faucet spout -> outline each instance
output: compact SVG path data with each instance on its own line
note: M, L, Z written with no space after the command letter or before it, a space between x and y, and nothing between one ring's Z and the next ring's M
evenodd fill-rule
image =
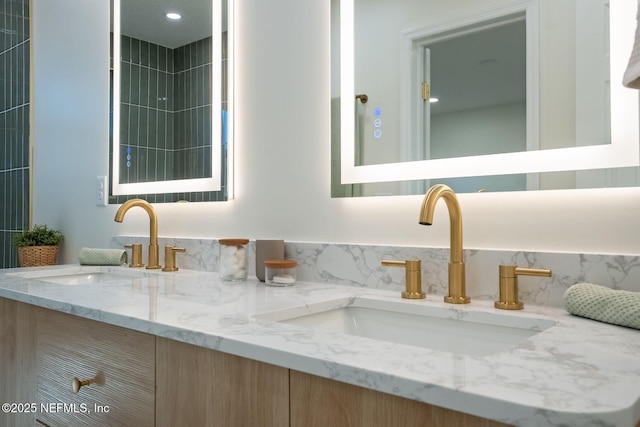
M437 202L440 198L444 199L449 213L450 225L450 251L449 274L449 295L445 297L445 302L457 304L470 303L470 298L466 296L465 269L463 258L462 218L461 209L455 193L450 187L442 184L438 184L431 187L425 195L421 208L419 219L420 225L432 225L435 208Z
M131 199L122 204L117 211L113 221L121 223L124 219L125 214L133 207L140 207L144 209L149 216L150 224L148 262L146 268L149 269L158 269L162 267L159 264L158 228L158 217L152 205L143 199Z

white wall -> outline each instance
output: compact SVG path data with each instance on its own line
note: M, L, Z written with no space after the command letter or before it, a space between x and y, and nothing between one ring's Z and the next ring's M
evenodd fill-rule
M212 203L157 205L160 236L265 238L273 235L291 241L369 243L442 247L448 245L448 221L443 203L439 208L434 227L423 227L416 223L422 196L340 199L330 199L330 149L329 2L325 0L238 0L236 5L237 25L237 114L236 199L226 203ZM93 0L33 0L34 50L34 222L60 227L67 236L62 262L74 262L81 246L109 246L112 234L148 234L148 221L142 209L130 211L122 225L112 221L117 206L97 207L94 200L95 176L107 174L108 38L108 2ZM464 214L465 247L626 254L640 254L640 188L621 189L469 194L459 195ZM63 10L72 11L71 16L63 16Z

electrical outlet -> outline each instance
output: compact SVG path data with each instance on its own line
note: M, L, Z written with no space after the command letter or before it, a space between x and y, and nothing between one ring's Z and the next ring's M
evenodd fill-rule
M96 206L107 206L108 202L108 185L107 176L96 176Z

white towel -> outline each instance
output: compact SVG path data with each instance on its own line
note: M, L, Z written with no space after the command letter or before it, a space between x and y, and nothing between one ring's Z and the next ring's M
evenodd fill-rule
M636 89L640 89L640 21L638 21L635 34L634 44L629 62L623 78L623 82L624 86ZM640 0L638 2L638 9L640 13ZM640 17L640 16L637 16L637 21Z

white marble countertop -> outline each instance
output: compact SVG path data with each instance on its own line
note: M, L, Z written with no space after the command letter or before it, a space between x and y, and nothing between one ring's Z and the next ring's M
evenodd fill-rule
M429 295L426 300L402 300L397 292L302 282L287 288L270 288L254 279L241 282L221 282L215 273L180 270L174 274L122 267L84 267L67 265L46 268L61 273L97 270L144 276L96 284L67 285L51 283L32 277L43 269L0 269L0 296L233 354L515 425L528 426L635 426L640 419L640 331L606 324L572 316L563 310L530 306L514 312L493 309L493 301L472 300L471 304L461 306L445 304L440 296ZM530 319L553 320L555 325L505 350L484 356L473 356L319 330L260 319L253 315L283 310L308 311L317 303L347 304L355 297L397 302L409 309L432 307L456 319L478 314L506 316L515 323Z

